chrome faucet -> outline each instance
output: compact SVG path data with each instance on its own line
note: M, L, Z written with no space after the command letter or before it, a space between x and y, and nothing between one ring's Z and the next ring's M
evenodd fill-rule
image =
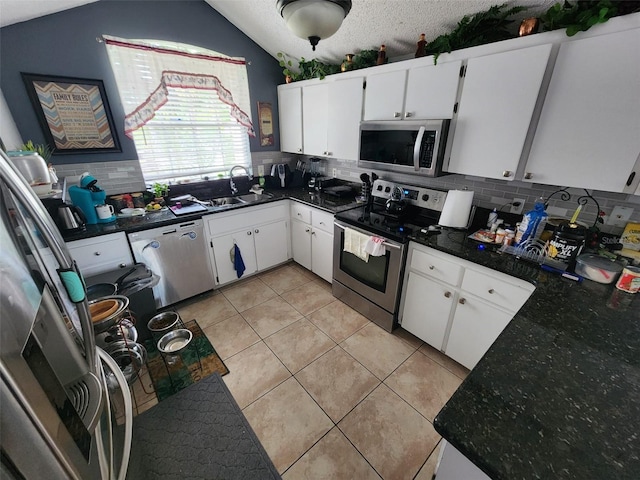
M248 177L250 176L249 172L246 167L245 167L241 165L236 165L231 168L230 173L230 188L233 195L237 194L238 193L238 189L233 180L234 170L238 169L242 169Z

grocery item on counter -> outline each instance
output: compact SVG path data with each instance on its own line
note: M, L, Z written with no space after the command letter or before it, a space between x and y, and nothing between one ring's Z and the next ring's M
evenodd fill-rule
M515 242L516 246L523 244L526 240L539 238L546 224L548 216L545 210L544 202L544 198L539 198L534 205L534 209L526 213L518 226L515 238Z
M629 267L624 268L616 285L616 289L617 288L628 293L637 293L640 289L640 267Z
M490 212L487 223L487 228L491 228L491 226L495 223L498 218L498 216L497 209L495 208Z

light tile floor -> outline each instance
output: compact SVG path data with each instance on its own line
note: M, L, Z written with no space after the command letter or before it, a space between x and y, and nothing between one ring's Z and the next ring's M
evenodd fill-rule
M440 445L440 437L432 426L433 418L466 376L469 371L401 328L389 334L331 295L331 285L293 262L177 305L178 311L184 320L196 319L231 372L223 378L284 480L313 479L406 479L427 480L432 478ZM151 387L148 373L133 385L139 410L144 411L157 403Z

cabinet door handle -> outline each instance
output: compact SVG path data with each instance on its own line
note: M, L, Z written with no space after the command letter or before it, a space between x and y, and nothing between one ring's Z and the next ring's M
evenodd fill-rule
M511 177L512 173L511 171L506 170L504 171L503 172L503 177L507 177L505 178Z
M405 114L405 118L409 118L413 116L413 113L411 112L406 112Z
M431 265L427 268L429 268L429 270L434 270L435 266L433 265Z
M491 288L491 289L488 290L489 295L490 294L492 294L496 291L495 290Z
M464 305L466 303L466 299L464 298L460 298L459 301L460 304Z
M632 184L635 177L636 173L634 170L629 176L627 181L626 184L628 186L630 186Z
M255 229L254 231L257 235L259 233L259 229Z
M100 256L101 254L101 252L99 251L97 251L95 252L94 253L95 256Z
M446 291L444 294L444 297L449 298L451 297L452 293L450 291Z
M524 176L525 179L529 179L528 180L533 178L533 174L529 172L526 172Z
M401 116L401 112L394 112L394 118L400 118Z

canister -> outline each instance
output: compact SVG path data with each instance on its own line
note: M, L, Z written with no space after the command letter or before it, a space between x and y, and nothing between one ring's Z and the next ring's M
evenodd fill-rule
M640 267L635 267L629 266L624 268L618 281L616 284L617 288L628 293L637 293L640 289Z
M575 259L580 253L584 245L586 233L586 228L580 225L573 223L558 226L549 242L548 249L548 256L571 266L575 265Z

